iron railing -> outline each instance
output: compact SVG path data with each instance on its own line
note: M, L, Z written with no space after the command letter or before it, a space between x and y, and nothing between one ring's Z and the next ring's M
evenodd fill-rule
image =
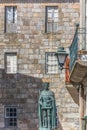
M70 49L70 66L69 64L70 68L70 72L71 71L74 65L76 60L77 60L78 50L78 30L79 24L76 25L76 29L72 43L69 49Z

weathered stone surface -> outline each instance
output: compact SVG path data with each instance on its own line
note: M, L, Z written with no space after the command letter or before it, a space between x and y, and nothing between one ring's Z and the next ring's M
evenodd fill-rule
M47 81L50 82L50 88L55 94L57 109L59 122L59 126L58 130L78 130L79 124L79 117L78 106L73 100L70 94L66 88L65 87L64 77L65 77L64 71L61 73L59 70L58 74L46 74L45 71L45 52L56 52L58 47L58 46L62 45L66 48L67 47L71 44L75 30L75 23L79 22L80 15L79 5L78 0L77 1L67 0L59 1L61 0L52 0L47 2L46 0L39 0L35 1L29 0L25 0L25 2L17 0L7 2L6 0L2 0L4 1L0 1L0 130L15 130L16 129L15 128L5 128L4 119L4 107L7 105L17 105L18 111L18 129L17 127L16 130L33 130L38 130L38 111L37 107L38 103L38 98L40 90L42 90L42 83ZM45 7L48 6L54 6L58 6L59 13L58 16L58 24L59 28L58 33L54 34L49 33L45 33ZM18 12L17 17L17 33L12 34L8 33L4 33L4 20L5 16L4 10L5 6L9 6L11 5L16 5L17 7ZM18 60L17 62L18 66L18 73L14 75L9 75L5 74L5 70L4 53L6 52L17 52L17 56Z

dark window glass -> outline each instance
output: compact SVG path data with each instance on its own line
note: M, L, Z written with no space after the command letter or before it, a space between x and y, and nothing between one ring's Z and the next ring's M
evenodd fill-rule
M14 107L10 106L12 107L6 107L5 110L5 125L6 127L10 127L17 126L17 109L18 108Z
M17 7L15 6L6 6L5 9L5 32L9 32L8 33L12 32L16 32L17 28Z
M46 24L45 31L49 33L52 32L54 33L58 31L58 7L54 6L55 7L51 6L52 7L47 6L46 9Z

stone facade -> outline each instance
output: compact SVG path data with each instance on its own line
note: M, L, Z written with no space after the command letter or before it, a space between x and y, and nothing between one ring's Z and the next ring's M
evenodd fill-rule
M24 2L23 0L17 1L10 1L2 0L4 1L0 1L0 130L37 130L38 128L38 100L39 92L42 88L42 83L46 81L50 82L50 88L55 94L57 109L59 123L58 128L60 130L78 130L79 128L79 109L78 104L75 103L72 98L65 86L64 71L60 72L60 71L56 74L46 74L45 71L45 53L48 52L56 52L58 47L58 46L62 45L63 46L67 49L71 43L72 42L75 30L75 23L79 22L80 18L80 6L78 1L52 2L46 1L35 1L37 2L27 0ZM48 6L58 6L58 26L59 28L58 33L54 34L50 33L45 33L45 7ZM5 10L4 12L5 6L14 6L16 5L17 7L17 33L4 33L5 17ZM4 114L4 107L7 105L16 105L18 110L18 127L16 128L6 128L4 122L5 115ZM18 69L17 74L6 74L5 71L5 61L4 56L5 52L17 52L17 63Z

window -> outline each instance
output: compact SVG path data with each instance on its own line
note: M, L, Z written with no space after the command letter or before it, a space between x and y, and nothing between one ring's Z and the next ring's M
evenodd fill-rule
M54 52L50 53L52 52L48 52L47 54L46 52L46 73L55 73L53 74L58 73L58 64L57 57L56 57Z
M53 8L53 6L51 7L47 6L46 9L46 22L45 31L49 33L51 32L56 33L58 30L58 7L54 6Z
M5 9L5 32L9 32L8 33L12 32L16 32L17 28L17 7L15 6L6 6Z
M17 126L17 107L11 106L7 106L9 107L5 107L5 126L8 127L12 127Z
M17 53L5 53L5 65L6 73L10 74L15 73L17 73Z

